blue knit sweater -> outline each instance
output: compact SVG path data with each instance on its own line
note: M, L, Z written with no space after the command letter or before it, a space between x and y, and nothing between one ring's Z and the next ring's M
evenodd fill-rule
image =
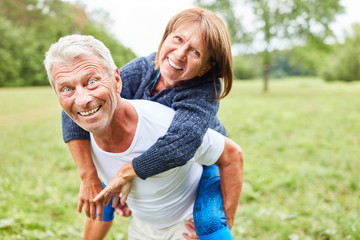
M166 134L144 153L133 160L132 164L135 171L138 176L143 179L160 173L168 170L172 168L184 165L187 161L193 157L197 149L202 144L202 139L207 129L212 128L226 136L226 131L222 124L216 116L219 106L219 102L214 100L215 96L214 83L210 76L205 75L201 78L194 78L182 86L166 89L153 96L150 95L150 90L156 78L157 70L154 70L154 62L155 52L147 57L143 57L135 59L120 69L120 74L123 86L121 96L126 99L144 99L158 102L174 109L175 113L173 120ZM67 115L63 110L62 115L63 137L65 142L76 139L89 139L89 133L78 126ZM218 78L217 83L218 92L220 92L220 81Z

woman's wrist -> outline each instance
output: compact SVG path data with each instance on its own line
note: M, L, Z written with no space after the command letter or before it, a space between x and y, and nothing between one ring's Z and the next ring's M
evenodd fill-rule
M130 181L134 178L137 177L137 176L132 165L132 163L128 163L128 164L123 165L120 170L121 178L122 176L125 180Z

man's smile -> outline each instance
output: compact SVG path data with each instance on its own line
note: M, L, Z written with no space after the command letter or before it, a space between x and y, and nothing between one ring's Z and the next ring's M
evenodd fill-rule
M82 116L89 116L97 112L101 107L101 106L102 105L98 106L88 111L80 112L77 113L80 114Z

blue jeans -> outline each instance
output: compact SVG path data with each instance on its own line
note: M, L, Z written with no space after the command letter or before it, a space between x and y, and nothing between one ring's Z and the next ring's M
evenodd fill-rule
M233 238L230 230L226 223L227 219L225 215L221 189L220 186L220 176L218 167L215 164L210 166L203 166L203 173L199 185L197 195L197 197L195 201L193 213L196 232L200 239L201 240L232 240Z

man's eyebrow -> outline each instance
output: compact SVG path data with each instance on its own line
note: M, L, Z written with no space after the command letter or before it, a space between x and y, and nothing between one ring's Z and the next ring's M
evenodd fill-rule
M80 75L82 76L78 76L78 79L82 80L87 79L88 79L93 76L95 75L99 75L100 77L100 74L96 71L92 69L88 71L87 71L82 74ZM66 80L65 80L61 78L57 80L57 85L60 86L67 85L68 83L73 81L73 79L69 80L70 79Z
M90 77L94 75L98 75L96 74L100 75L98 72L93 69L90 69L90 70L84 73L81 77L81 79Z
M79 75L79 80L87 80L91 78L92 77L100 78L101 76L101 74L97 71L93 69L90 70L85 72L80 76Z

